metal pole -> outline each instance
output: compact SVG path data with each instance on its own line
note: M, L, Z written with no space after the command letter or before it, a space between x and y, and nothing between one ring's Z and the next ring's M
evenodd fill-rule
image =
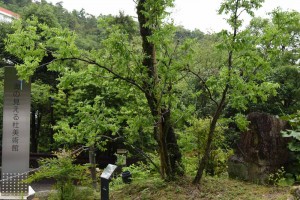
M101 200L109 200L109 180L102 178L101 179Z

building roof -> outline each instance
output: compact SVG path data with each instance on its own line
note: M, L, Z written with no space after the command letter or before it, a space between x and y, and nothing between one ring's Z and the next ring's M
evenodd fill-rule
M2 7L0 7L0 13L8 16L14 18L18 19L19 17L20 19L20 15L11 11L6 9Z

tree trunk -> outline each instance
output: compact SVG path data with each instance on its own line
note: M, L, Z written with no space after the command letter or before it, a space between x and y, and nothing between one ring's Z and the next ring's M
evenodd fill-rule
M143 60L143 64L147 69L148 80L145 80L143 84L145 91L144 93L146 98L153 117L156 121L156 125L154 128L154 137L158 143L160 160L160 168L161 174L163 179L169 180L174 179L175 175L183 175L183 170L181 162L181 155L174 130L171 124L171 114L170 110L165 105L161 105L159 101L160 95L155 90L159 83L156 62L156 51L154 43L149 42L148 38L153 35L153 29L147 25L148 20L146 16L145 18L144 12L148 12L144 7L146 0L139 0L137 6L137 11L140 30L140 34L142 38L142 45L145 56Z
M96 188L97 190L97 184L96 173L96 169L95 154L95 150L94 146L90 146L89 151L89 161L91 166L90 167L91 176L92 180L92 184L95 190Z
M181 175L180 176L184 175L184 168L182 164L182 154L181 154L179 146L177 142L177 138L173 127L171 123L171 113L169 109L168 112L165 112L163 125L164 127L164 131L166 135L166 142L168 155L168 159L170 163L171 172L171 176L174 177L177 175Z
M222 97L220 102L218 106L210 124L209 132L207 141L204 154L202 158L199 162L197 173L193 181L193 184L197 184L201 181L203 174L204 171L208 161L210 153L211 153L211 146L213 139L216 126L217 122L219 118L222 113L225 103L227 93L229 89L229 85L227 84L222 93Z
M38 144L39 137L40 136L41 128L42 119L43 117L42 112L38 112L36 126L36 130L37 142ZM37 152L38 150L38 145L37 143Z
M54 113L53 100L54 99L50 98L50 125L51 123L50 132L50 147L52 151L54 147L54 128L53 128L55 124L54 117Z
M31 152L36 153L38 152L38 142L40 134L41 125L42 115L39 111L32 110L31 115Z
M213 140L215 128L216 128L216 124L218 119L214 117L211 122L209 132L207 141L204 154L201 160L202 161L199 161L197 173L193 181L194 184L198 184L202 178L203 174L204 171L208 162L210 153L211 151L211 145Z
M36 153L37 153L38 149L38 138L36 130L36 123L35 114L35 110L32 110L31 113L31 152Z

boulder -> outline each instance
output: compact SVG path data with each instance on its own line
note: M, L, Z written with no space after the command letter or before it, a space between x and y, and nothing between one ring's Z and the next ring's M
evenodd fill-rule
M231 156L228 163L228 172L230 177L246 180L258 183L266 183L270 174L276 172L281 167L286 165L289 160L289 152L287 145L290 139L281 137L281 131L288 127L288 123L274 116L264 113L253 112L246 117L250 123L247 131L241 133L239 142L237 143L237 147L235 155Z

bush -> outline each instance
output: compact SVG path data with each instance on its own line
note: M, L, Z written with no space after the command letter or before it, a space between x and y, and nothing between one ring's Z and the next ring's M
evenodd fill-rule
M63 150L54 154L58 157L56 158L49 158L43 159L39 161L40 167L38 171L29 177L26 181L29 182L37 181L43 179L53 179L56 181L55 186L57 193L52 193L49 199L54 200L75 200L88 199L92 199L92 194L94 193L88 192L88 193L78 189L77 185L86 186L90 183L90 179L88 175L88 166L84 165L77 165L73 164L75 157L70 151ZM86 193L84 197L79 194L83 194Z
M123 167L122 170L124 171L128 171L131 173L132 177L132 181L133 183L144 182L150 179L152 180L157 178L157 180L161 180L159 175L156 170L152 170L150 166L141 162L136 163L138 164L133 164L127 167ZM120 175L115 179L113 179L112 184L112 189L115 190L116 190L124 186L124 184Z
M269 175L269 184L275 185L278 186L289 186L293 185L295 181L292 174L286 173L286 172L284 168L285 167L281 167L281 168L277 170L278 171Z
M191 122L191 126L186 129L185 133L180 133L179 144L184 154L183 159L184 165L185 163L185 168L187 173L195 173L197 169L198 163L204 153L205 148L209 129L211 118L207 118L205 119L195 119ZM206 173L210 175L219 175L227 172L227 161L229 156L234 152L226 145L225 140L224 131L226 128L219 123L215 131L215 135L213 141L212 148L209 160L206 169Z

